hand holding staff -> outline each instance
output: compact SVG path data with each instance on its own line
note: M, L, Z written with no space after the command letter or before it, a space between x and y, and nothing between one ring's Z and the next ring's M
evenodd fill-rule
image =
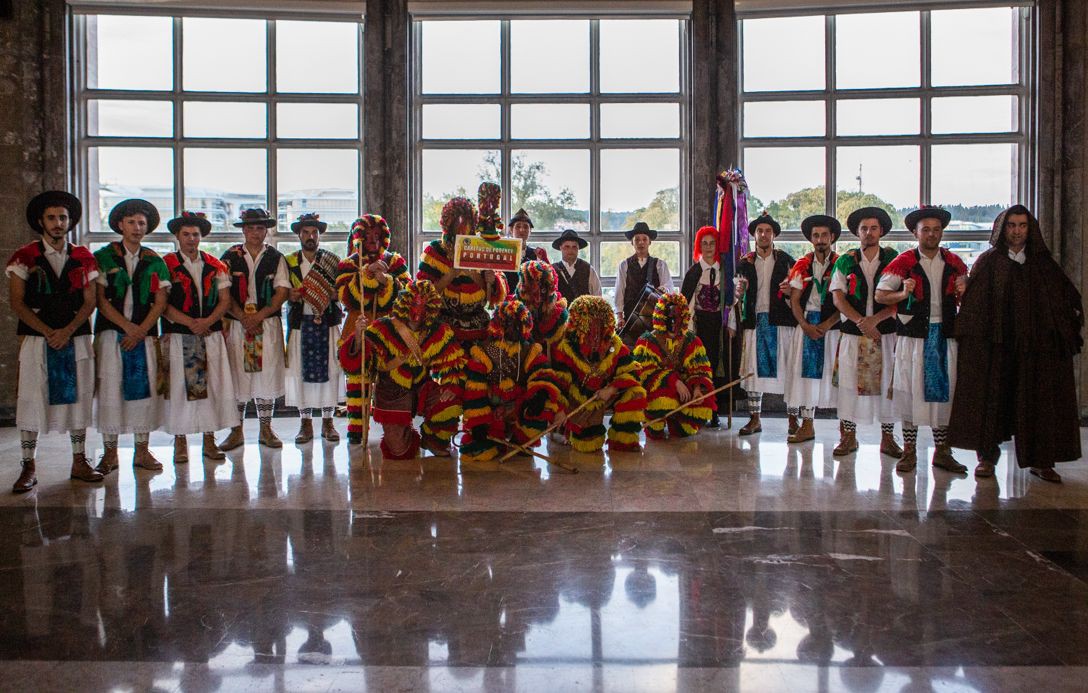
M752 377L753 373L749 373L729 383L697 397L692 399L662 416L649 422L645 422L642 426L646 427L664 421L669 417L687 407L691 406L727 389L734 387L748 378Z
M543 437L557 429L572 417L592 402L597 401L597 393L593 395L584 402L568 414L566 416L563 421L555 423L544 430L525 443L525 446L531 446ZM512 450L498 460L502 462L513 456L517 450Z

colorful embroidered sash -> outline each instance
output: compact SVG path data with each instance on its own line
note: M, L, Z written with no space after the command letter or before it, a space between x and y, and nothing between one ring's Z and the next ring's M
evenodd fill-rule
M929 402L948 403L950 396L949 370L947 341L942 332L942 327L940 323L931 323L924 345L924 401Z
M122 393L124 401L137 401L151 397L146 343L142 342L130 351L120 347L122 371ZM117 332L117 340L119 344L124 339L124 333Z
M182 335L183 358L186 392L186 400L191 401L203 400L208 398L207 359L206 339L200 335Z
M320 323L315 323L310 320L303 320L301 324L300 336L301 350L301 366L303 383L324 383L329 381L329 328Z
M48 401L50 406L59 405L75 404L78 400L76 363L74 341L70 340L67 345L59 349L53 349L46 344L46 359L48 390Z
M813 339L803 334L802 369L802 377L809 379L822 379L823 373L825 350L825 338ZM821 311L806 311L805 318L809 324L818 325L821 321Z
M756 321L757 377L762 378L777 378L777 345L778 328L769 324L769 312L757 313Z

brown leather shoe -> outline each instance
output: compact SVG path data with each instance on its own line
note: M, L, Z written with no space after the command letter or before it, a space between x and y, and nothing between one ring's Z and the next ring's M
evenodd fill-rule
M751 435L762 431L760 414L756 413L751 415L749 420L737 433L742 436Z
M882 433L880 448L880 454L896 457L901 457L903 453L903 449L899 445L895 439L894 434Z
M313 423L311 418L302 418L299 431L294 439L294 444L299 445L311 442L313 439Z
M787 442L791 444L806 442L815 438L813 420L805 418L794 434L788 436Z
M277 437L270 424L263 424L260 426L259 439L259 444L272 448L281 448L283 444L281 440Z
M116 447L106 448L104 453L100 459L98 464L94 469L105 476L119 468L119 461Z
M335 427L334 420L330 418L323 419L321 435L326 441L333 442L340 442L340 435Z
M852 453L858 450L859 446L856 437L856 432L842 432L839 444L833 449L833 456L844 456Z
M215 442L213 433L204 433L202 437L202 454L205 459L220 460L225 459L225 455Z
M906 473L915 471L917 464L917 454L915 445L905 444L900 458L895 467L897 472Z
M153 455L148 448L148 443L137 444L133 462L134 467L138 467L150 471L161 471L163 466Z
M22 463L22 470L12 489L14 493L18 494L28 492L37 484L35 460L31 459Z
M228 437L218 444L218 448L223 451L229 451L235 449L244 445L245 441L242 425L231 427Z
M990 478L994 476L995 470L995 466L993 462L982 460L980 460L977 465L973 475L977 478Z
M946 445L940 445L935 448L931 461L932 466L957 474L967 474L967 467L956 460L953 456L950 447Z
M1058 484L1062 483L1061 476L1052 468L1029 467L1029 473L1045 481Z
M70 474L70 478L87 482L100 482L104 479L104 475L91 467L84 454L73 454L73 460Z
M184 464L189 463L189 457L187 440L186 436L182 435L174 437L174 448L173 461L175 465Z
M789 415L788 420L788 427L787 432L788 436L795 435L799 427L799 424L797 415Z

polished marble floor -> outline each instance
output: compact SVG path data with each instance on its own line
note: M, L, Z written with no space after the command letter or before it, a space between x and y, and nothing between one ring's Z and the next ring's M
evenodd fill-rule
M643 454L584 455L560 447L547 452L577 474L532 458L475 465L439 458L384 463L377 448L290 444L296 421L278 419L283 450L259 449L254 422L247 425L250 443L220 464L201 463L196 435L189 466L172 467L170 438L153 436L151 445L167 467L161 474L123 468L98 486L67 480L68 440L52 435L39 443L39 487L23 497L0 492L0 681L10 690L508 691L898 691L1083 690L1088 667L1088 463L1060 465L1066 484L1050 485L1022 472L1003 454L996 478L980 482L920 466L916 474L902 475L877 450L878 429L861 428L859 453L834 460L835 421L817 421L817 441L786 446L783 419L768 419L760 436L738 439L732 430L707 431L691 441L651 443ZM0 455L13 482L19 453L18 432L0 428Z

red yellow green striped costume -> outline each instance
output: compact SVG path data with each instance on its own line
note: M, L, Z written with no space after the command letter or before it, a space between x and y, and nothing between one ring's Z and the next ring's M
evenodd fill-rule
M531 340L544 345L546 353L550 353L551 348L561 340L566 331L569 318L567 300L559 294L557 273L553 266L546 262L535 260L522 263L518 271L518 283L515 291L516 297L527 307L533 322Z

